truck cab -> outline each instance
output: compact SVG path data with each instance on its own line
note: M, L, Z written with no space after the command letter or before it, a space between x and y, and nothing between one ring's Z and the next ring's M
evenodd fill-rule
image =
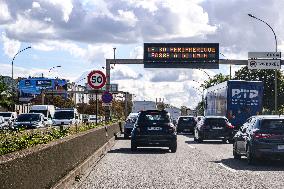
M55 111L55 107L52 105L35 105L31 106L29 113L42 113L44 115L44 119L45 125L50 126L52 125L52 120L54 116Z

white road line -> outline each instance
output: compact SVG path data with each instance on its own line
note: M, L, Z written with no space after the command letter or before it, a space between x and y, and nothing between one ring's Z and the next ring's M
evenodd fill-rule
M195 149L195 147L191 145L188 144L189 147L193 149Z
M238 171L227 166L222 163L218 163L220 166L231 172L235 172L234 173Z

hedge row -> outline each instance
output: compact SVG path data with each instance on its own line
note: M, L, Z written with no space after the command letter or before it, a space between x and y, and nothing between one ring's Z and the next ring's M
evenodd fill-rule
M24 149L41 144L45 144L51 141L58 139L84 131L102 126L106 125L104 124L97 124L99 125L92 124L86 125L88 124L82 124L84 125L73 126L62 129L57 128L53 127L49 127L43 130L41 129L28 130L8 131L1 131L0 136L0 155L2 155L16 151ZM107 123L107 124L111 124L115 121Z

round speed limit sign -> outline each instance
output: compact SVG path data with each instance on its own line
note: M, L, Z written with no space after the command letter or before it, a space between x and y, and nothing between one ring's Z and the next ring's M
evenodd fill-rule
M102 88L105 84L106 82L106 78L105 74L102 71L97 70L90 72L88 75L88 83L90 87L94 89L98 89Z

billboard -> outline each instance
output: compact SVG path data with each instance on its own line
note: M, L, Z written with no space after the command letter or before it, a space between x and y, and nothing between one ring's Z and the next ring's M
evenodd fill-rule
M144 68L198 68L215 69L219 68L219 43L144 43Z

